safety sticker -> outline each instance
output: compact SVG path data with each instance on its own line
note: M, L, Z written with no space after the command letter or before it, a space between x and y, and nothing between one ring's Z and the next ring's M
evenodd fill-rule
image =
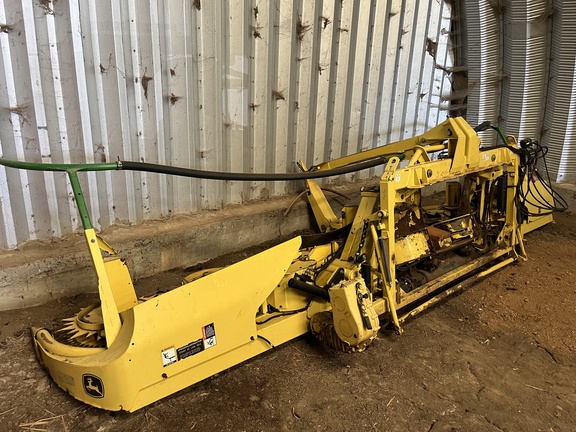
M179 360L189 357L198 353L204 350L203 342L201 338L197 340L192 342L184 346L177 349L178 359Z
M214 323L210 323L212 324L207 325L202 328L203 338L203 343L204 349L207 349L215 346L216 344L216 339Z
M202 327L202 338L196 340L176 349L174 347L168 348L162 351L163 366L167 366L176 362L192 356L212 347L216 346L216 336L214 323L212 323Z
M174 363L177 361L176 355L176 351L174 346L162 350L162 358L163 366L165 367Z

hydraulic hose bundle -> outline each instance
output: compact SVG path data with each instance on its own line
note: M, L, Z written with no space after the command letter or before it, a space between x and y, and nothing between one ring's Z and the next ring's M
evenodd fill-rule
M515 193L515 201L517 209L518 222L521 223L528 220L530 216L541 216L549 214L553 212L565 211L568 207L566 200L553 188L548 169L545 157L548 152L548 147L542 145L537 141L528 138L520 141L520 148L515 147L508 145L506 138L500 128L487 121L480 124L473 129L477 132L484 131L488 129L493 129L503 141L503 144L499 144L493 147L505 147L509 149L520 157L519 176L518 183ZM536 182L540 184L546 193L550 195L553 199L553 203L548 202L541 190L533 186ZM540 173L538 166L544 167L545 176ZM528 205L537 209L536 212L529 210Z

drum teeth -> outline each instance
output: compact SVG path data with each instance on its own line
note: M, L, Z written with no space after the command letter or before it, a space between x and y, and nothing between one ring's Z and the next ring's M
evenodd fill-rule
M91 305L82 309L73 317L63 319L64 326L54 332L61 333L68 342L74 345L84 347L102 347L106 345L106 341L104 335L104 327L99 312L98 305Z

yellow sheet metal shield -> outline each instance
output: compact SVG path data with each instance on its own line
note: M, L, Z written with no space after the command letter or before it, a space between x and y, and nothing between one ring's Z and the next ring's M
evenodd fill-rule
M78 399L104 409L133 411L269 349L270 345L257 336L255 317L258 308L276 287L297 255L302 240L298 237L271 249L138 305L121 313L122 326L113 344L107 349L76 348L57 343L46 330L36 331L35 343L41 359L58 385Z

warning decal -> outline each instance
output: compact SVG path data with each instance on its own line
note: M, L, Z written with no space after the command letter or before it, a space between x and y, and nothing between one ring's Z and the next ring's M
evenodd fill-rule
M177 361L175 348L172 345L172 347L162 350L162 358L163 366L165 367L174 363Z
M183 346L176 349L173 347L163 350L162 355L163 365L167 366L185 358L190 357L216 345L216 336L214 323L212 323L202 327L202 338L191 342Z
M203 341L199 339L188 344L182 347L178 348L177 352L178 354L178 361L196 354L204 350Z
M216 345L216 339L214 323L210 323L212 324L207 325L202 328L204 349L207 349Z

